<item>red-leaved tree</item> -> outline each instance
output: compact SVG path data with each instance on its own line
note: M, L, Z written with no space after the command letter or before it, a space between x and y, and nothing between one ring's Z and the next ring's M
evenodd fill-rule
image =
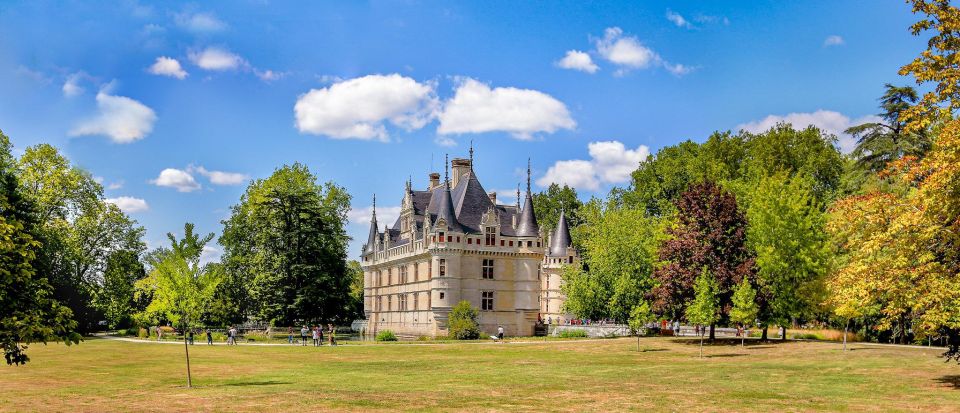
M746 233L747 221L743 212L738 209L735 197L711 181L692 185L677 200L677 222L668 232L669 238L658 249L659 260L663 263L654 272L653 277L659 284L649 293L656 312L674 318L679 318L687 305L694 297L694 281L705 269L715 277L721 312L724 319L730 310L733 289L744 277L753 278L754 260L746 246ZM711 324L710 339L714 339L714 330Z

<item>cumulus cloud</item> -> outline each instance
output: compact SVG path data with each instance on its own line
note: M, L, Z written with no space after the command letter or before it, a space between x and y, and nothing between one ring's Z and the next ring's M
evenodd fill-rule
M76 126L70 132L70 136L97 135L106 135L115 143L129 143L141 139L151 132L157 117L152 109L137 101L128 97L109 95L106 90L102 90L96 95L96 99L99 115Z
M685 28L693 28L692 24L687 20L680 14L672 11L668 9L666 13L666 18L678 27Z
M155 63L148 68L148 72L152 74L164 76L174 77L181 80L188 76L188 74L182 67L179 61L173 58L162 56L156 58Z
M185 13L175 14L174 19L177 25L189 31L200 33L205 32L215 32L223 30L228 26L211 13Z
M443 109L439 116L438 133L442 135L451 134L480 133L500 131L509 133L516 138L525 140L532 139L537 132L553 133L559 129L573 129L576 125L567 108L562 102L547 94L536 90L502 87L493 88L477 80L466 78L459 83L453 97L444 103Z
M401 206L391 206L387 207L379 206L376 209L378 224L381 228L385 225L392 225L400 215L401 211ZM360 208L353 208L347 213L348 220L351 224L369 226L373 210L372 206Z
M564 184L580 189L591 191L597 191L602 184L616 184L628 181L632 172L638 168L639 164L649 156L649 147L641 145L635 149L627 149L625 145L618 141L600 141L588 143L588 150L591 160L563 160L555 162L542 177L537 180L537 184L543 188L553 183Z
M247 66L247 62L243 58L238 55L233 53L228 50L216 47L208 47L200 51L192 51L188 54L189 60L202 69L214 71L220 71L231 70Z
M219 262L221 260L222 252L221 250L215 247L209 245L205 245L201 250L201 254L199 258L199 265L205 265L209 263Z
M192 166L188 168L188 172L195 172L208 178L210 182L216 185L239 185L244 183L250 179L249 175L240 173L224 172L225 171L208 170L202 166L194 167Z
M560 68L582 71L592 74L596 72L599 68L593 61L591 57L588 53L576 50L569 50L563 58L555 63Z
M172 168L166 168L160 172L159 176L155 179L150 181L150 183L159 186L174 188L179 192L190 192L198 190L202 187L201 186L188 171Z
M254 72L258 78L266 82L269 82L281 79L287 74L278 72L271 70L263 70L263 71L255 69Z
M823 45L825 47L836 46L843 45L845 42L843 38L841 36L837 35L830 35L824 40Z
M433 118L438 104L434 84L417 82L413 79L396 74L384 75L371 75L337 82L320 89L312 89L298 98L294 107L296 126L300 132L327 136L336 139L356 139L389 141L389 136L384 124L388 122L395 126L409 130L420 129Z
M642 43L637 37L626 35L620 27L611 27L606 29L603 38L595 39L596 52L600 57L620 67L614 74L618 76L623 75L632 69L644 69L654 67L663 67L673 74L678 76L686 74L692 71L692 67L686 65L671 63L665 60L656 52Z
M105 202L116 205L120 210L126 213L135 213L149 210L149 206L145 200L138 198L123 196L115 198L109 198L105 199Z
M756 133L761 133L766 131L780 123L787 123L798 129L802 129L811 126L815 126L825 133L835 135L838 139L837 146L844 153L849 153L856 147L856 139L844 132L849 127L869 122L879 122L883 120L877 116L870 115L854 119L838 112L820 109L814 112L800 113L791 113L784 115L769 115L760 120L739 124L736 129Z
M83 93L84 88L79 85L79 83L84 74L80 73L75 73L68 76L66 80L62 86L62 92L64 96L69 97L73 97Z

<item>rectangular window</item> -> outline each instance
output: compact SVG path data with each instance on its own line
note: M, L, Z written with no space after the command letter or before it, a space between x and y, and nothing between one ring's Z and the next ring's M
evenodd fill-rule
M509 241L509 246L512 247L514 246L514 241Z
M414 293L413 296L413 310L415 311L419 310L419 293Z
M388 271L388 275L387 279L388 285L393 284L392 269L393 268L389 268Z
M439 263L438 274L440 276L445 276L446 274L446 264L445 259L439 259Z
M447 242L453 242L453 236L447 236Z
M407 309L407 295L405 294L399 294L398 297L399 310L402 311L406 311Z
M419 277L419 263L414 263L413 277L413 281L415 282L418 281Z
M387 307L386 311L392 311L392 296L388 296L387 299Z
M494 301L493 303L494 295L494 291L483 291L482 293L481 306L482 311L492 311L494 308Z
M488 246L494 246L496 242L496 227L487 227L485 233L485 245Z
M439 299L443 300L445 296L444 292L440 292L439 295Z
M528 249L530 247L532 247L532 241L527 241L527 245Z
M407 265L403 265L398 268L400 268L399 273L400 283L406 283L408 282L407 273L407 269L408 271Z
M494 279L494 259L482 259L482 279Z
M456 238L456 242L458 243L460 242L460 238L458 235Z
M505 245L505 244L504 240L500 240L500 245L501 247Z
M444 241L444 234L443 232L439 232L438 235L440 243Z
M467 240L468 245L471 245L472 243L472 238L467 238L468 242Z

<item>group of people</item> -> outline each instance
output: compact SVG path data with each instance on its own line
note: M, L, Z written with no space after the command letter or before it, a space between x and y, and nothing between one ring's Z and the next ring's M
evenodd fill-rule
M324 337L324 330L320 325L316 325L311 328L304 324L300 330L300 342L302 346L306 346L307 344L308 337L311 337L314 346L319 346L323 345ZM328 324L326 330L328 342L331 346L337 346L335 332L336 331L333 324ZM293 327L288 328L288 344L294 344Z

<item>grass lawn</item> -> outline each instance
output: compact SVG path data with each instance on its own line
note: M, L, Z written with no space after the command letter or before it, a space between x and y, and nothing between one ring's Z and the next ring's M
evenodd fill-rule
M839 344L814 342L756 343L740 349L739 343L708 346L701 360L694 339L644 338L641 344L648 351L636 352L635 338L488 344L356 344L322 348L283 346L192 346L191 351L195 389L186 389L183 346L89 339L78 346L32 345L28 352L32 361L24 367L0 367L0 411L319 411L342 410L571 411L942 411L960 412L960 367L936 357L938 350L851 345L854 351L842 352Z

